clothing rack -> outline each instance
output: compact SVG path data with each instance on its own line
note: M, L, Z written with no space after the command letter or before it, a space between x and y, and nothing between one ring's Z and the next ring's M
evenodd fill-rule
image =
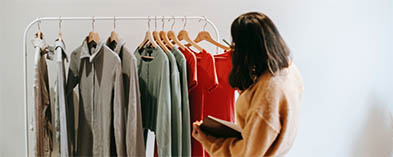
M184 20L184 28L188 20L203 20L207 23L203 26L205 27L208 22L214 29L217 42L220 38L218 30L216 26L212 21L207 18L203 16L142 16L120 17L92 17L41 17L34 20L27 25L24 31L23 42L23 61L24 67L23 65L24 75L24 102L25 106L24 107L25 129L25 152L26 157L30 156L29 155L29 123L28 109L29 107L28 102L28 98L27 75L27 59L26 61L27 55L27 34L32 26L37 23L40 30L40 23L43 21L59 21L59 28L62 21L85 21L90 20L94 23L96 19L97 20L115 20L130 21L145 20L149 20L149 25L151 20L171 20L169 19L177 20L181 19Z

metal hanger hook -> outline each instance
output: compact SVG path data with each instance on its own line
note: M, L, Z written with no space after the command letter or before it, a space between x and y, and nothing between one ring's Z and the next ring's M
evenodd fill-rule
M173 18L173 22L171 26L171 30L175 29L174 28L175 22L176 20L174 15Z
M203 16L205 21L205 23L203 27L203 31L207 30L206 29L207 24L208 22L206 16Z
M92 16L92 30L94 33L95 29L95 18L96 17Z
M38 17L37 28L38 26L38 31L41 32L41 26L40 28L41 21L40 17Z
M166 17L162 16L162 30L164 31L165 22L164 18Z
M60 15L59 17L59 33L63 32L62 31L62 20Z
M150 32L150 20L151 22L150 16L148 16L148 29Z
M113 29L115 32L116 28L116 17L114 15L113 20Z
M187 18L188 17L184 16L184 24L183 29L185 30L187 23Z
M155 32L157 29L157 16L155 16L154 20L155 18Z

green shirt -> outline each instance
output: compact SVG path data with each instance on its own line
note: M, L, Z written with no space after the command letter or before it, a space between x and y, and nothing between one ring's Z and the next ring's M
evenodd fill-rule
M181 108L182 110L181 97L181 91L180 76L179 71L176 60L173 54L174 49L172 49L172 51L168 53L167 54L168 59L170 64L170 73L171 95L171 99L172 113L171 117L172 123L172 156L181 156L182 152L182 115Z
M159 48L144 47L141 49L136 49L134 53L137 60L138 71L140 92L141 96L142 116L143 126L145 129L149 129L155 132L157 143L158 156L172 156L171 151L171 111L170 78L169 63L168 58L164 52ZM147 56L150 55L155 58L149 61L141 56Z
M182 155L180 156L187 156L187 157L191 156L191 139L190 118L190 113L189 104L188 91L187 70L187 65L185 57L179 50L178 47L175 46L172 51L173 54L176 60L178 69L179 69L180 75L179 74L180 78L181 101L182 125Z

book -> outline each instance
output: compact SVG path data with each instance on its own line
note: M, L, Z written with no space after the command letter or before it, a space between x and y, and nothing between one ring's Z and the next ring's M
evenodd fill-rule
M223 120L216 118L212 116L207 116L209 117L204 118L203 122L200 127L202 131L208 135L220 138L227 138L231 137L242 138L241 131L242 129L237 125L233 123Z

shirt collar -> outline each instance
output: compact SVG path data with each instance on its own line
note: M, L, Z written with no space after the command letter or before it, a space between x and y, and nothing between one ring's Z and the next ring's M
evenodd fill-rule
M80 59L87 58L89 58L89 60L91 63L94 59L99 53L102 48L102 47L104 43L101 41L98 42L96 47L92 53L91 55L89 52L89 50L87 42L87 37L83 42L81 49L81 52Z

